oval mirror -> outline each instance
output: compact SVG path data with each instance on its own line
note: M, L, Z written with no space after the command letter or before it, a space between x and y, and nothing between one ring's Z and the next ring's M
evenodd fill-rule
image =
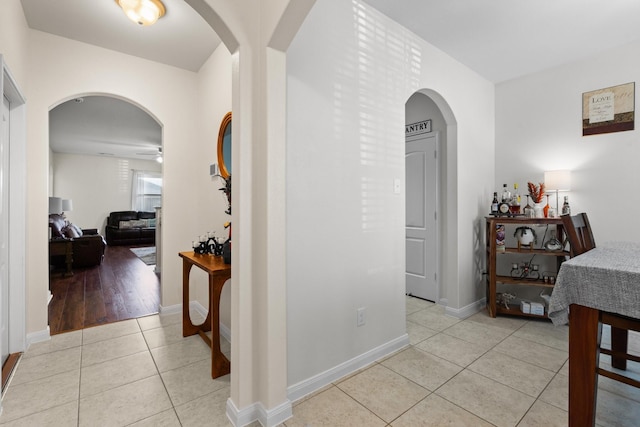
M221 176L226 179L231 175L231 168L232 162L231 155L232 151L231 140L231 127L232 113L228 112L224 117L221 123L218 136L217 154L218 158L218 164Z

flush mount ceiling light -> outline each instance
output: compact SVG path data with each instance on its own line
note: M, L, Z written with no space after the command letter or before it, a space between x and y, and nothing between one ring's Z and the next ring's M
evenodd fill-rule
M114 0L123 10L129 19L142 26L148 26L153 24L161 17L165 14L165 5L159 0Z

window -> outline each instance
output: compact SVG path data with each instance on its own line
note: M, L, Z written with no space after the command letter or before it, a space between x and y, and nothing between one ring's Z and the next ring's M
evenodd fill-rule
M162 176L160 172L151 172L134 170L132 177L132 210L151 212L155 210L155 208L161 206L162 180Z

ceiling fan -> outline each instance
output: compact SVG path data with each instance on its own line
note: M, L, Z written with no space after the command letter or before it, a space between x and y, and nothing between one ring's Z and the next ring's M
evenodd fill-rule
M147 156L145 155L151 156L155 156L158 163L162 163L163 161L162 151L162 147L157 147L157 150L156 150L149 152L145 152L135 153L136 155Z

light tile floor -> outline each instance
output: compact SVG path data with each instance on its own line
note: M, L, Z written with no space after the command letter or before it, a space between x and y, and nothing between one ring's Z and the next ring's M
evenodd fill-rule
M303 426L536 426L567 426L567 327L555 327L548 322L509 317L490 318L484 310L463 321L445 315L442 307L407 296L407 329L412 345L294 403L293 418L285 422L286 427ZM216 380L210 379L210 350L198 336L182 338L180 315L160 316L156 315L54 336L49 342L32 345L22 358L4 397L0 425L12 426L228 426L225 409L229 391L229 375ZM599 383L597 422L599 426L638 426L640 418L640 390L601 377ZM640 339L635 334L630 341L630 350L640 355ZM640 379L640 365L633 363L628 371ZM223 351L228 355L231 346L224 340ZM610 339L605 328L604 341ZM602 355L602 364L610 360Z

